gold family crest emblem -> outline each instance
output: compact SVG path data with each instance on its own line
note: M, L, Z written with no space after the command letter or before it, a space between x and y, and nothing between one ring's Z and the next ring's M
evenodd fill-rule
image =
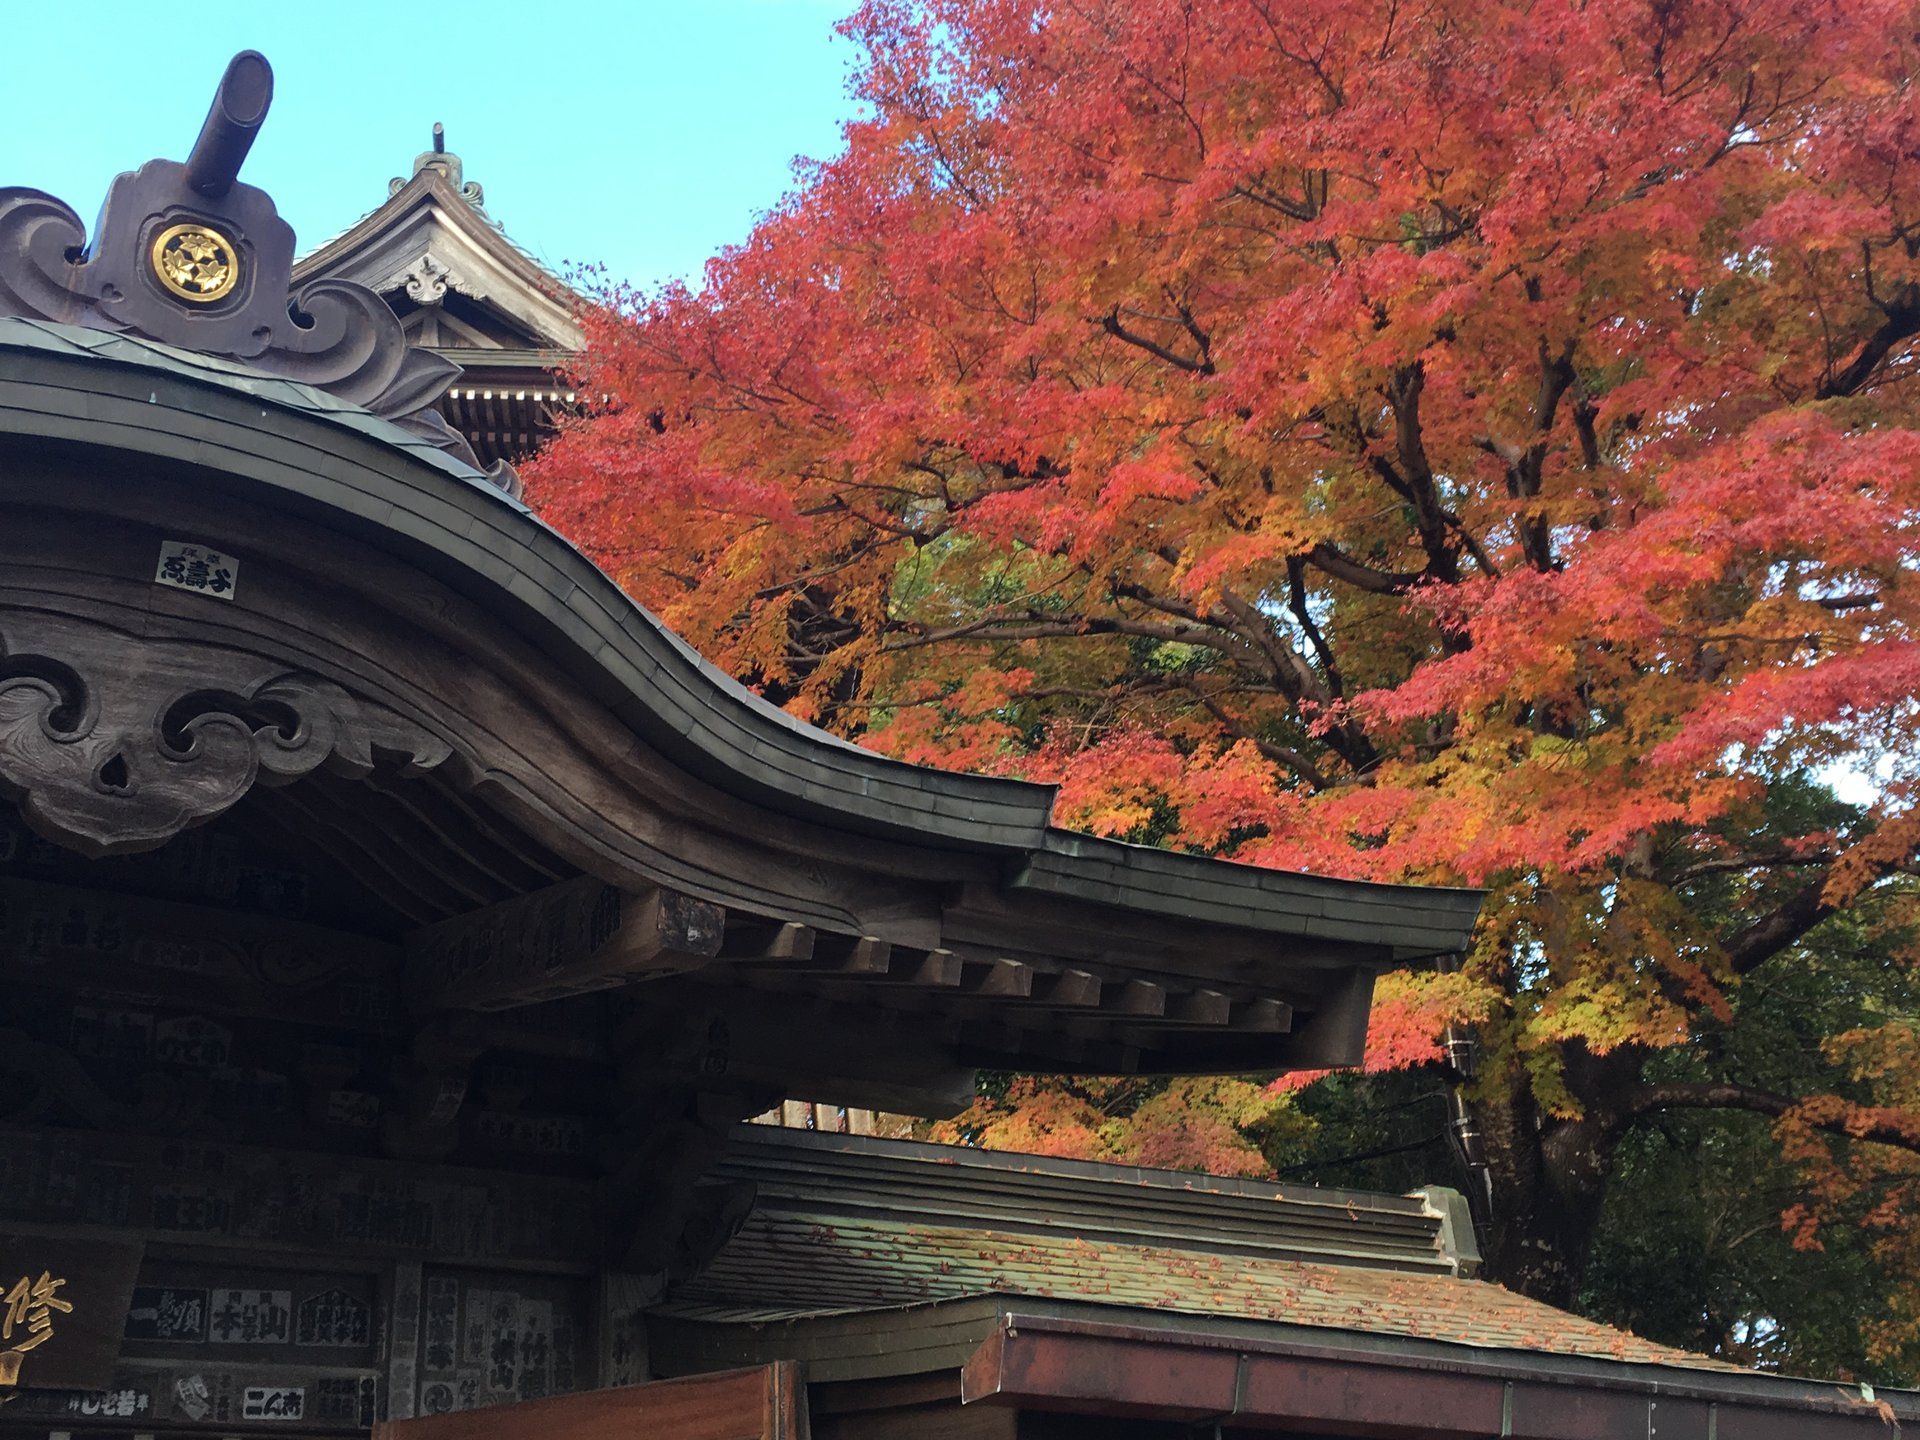
M237 249L231 240L214 228L198 222L174 225L157 233L151 248L151 262L155 275L169 292L193 303L210 303L230 294L240 277Z

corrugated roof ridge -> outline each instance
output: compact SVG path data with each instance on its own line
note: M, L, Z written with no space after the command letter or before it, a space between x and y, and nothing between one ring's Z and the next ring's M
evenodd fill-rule
M1196 1252L1311 1256L1333 1264L1452 1272L1461 1260L1445 1246L1444 1217L1423 1193L1401 1196L1345 1191L896 1140L743 1126L714 1173L755 1182L762 1190L762 1210L908 1216L943 1226L966 1221L1018 1232L1063 1236L1100 1234L1118 1243L1147 1243Z

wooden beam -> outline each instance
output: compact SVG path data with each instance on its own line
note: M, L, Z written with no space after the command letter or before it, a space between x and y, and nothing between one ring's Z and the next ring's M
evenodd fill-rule
M728 947L723 949L722 958L738 966L780 976L876 979L888 977L893 958L891 943L876 937L814 932L811 950L807 956L765 954L739 958L730 954L731 932Z
M960 984L963 993L982 997L1025 998L1031 995L1034 981L1034 967L1024 962L1002 957L980 962L968 961L964 963Z
M1279 1034L1291 1032L1293 1016L1292 1007L1285 1002L1270 998L1257 998L1234 1003L1230 1025L1234 1030L1255 1033Z
M1098 1010L1104 983L1091 972L1073 968L1051 971L1019 961L1000 960L990 965L967 961L961 989L968 1008L957 1013L981 1016L1000 1014L1008 1023L1028 1027L1050 1024L1044 1012L1057 1010L1086 1013Z
M816 956L821 962L835 966L833 973L853 977L877 977L889 974L892 962L892 945L878 937L829 935L821 937L821 943L816 945Z
M402 951L393 944L344 931L233 909L7 876L0 878L0 993L13 998L23 986L42 986L147 1006L172 1004L190 984L193 1007L210 1016L282 1020L296 1004L304 1021L396 1034L403 1027L396 978Z
M414 931L406 937L402 985L410 1006L419 1014L450 1010L502 1010L622 984L631 979L696 968L719 954L724 934L724 911L718 906L666 888L630 893L592 877L580 877Z
M973 1099L973 1072L953 1051L959 1023L940 1014L909 1014L877 1004L875 996L909 996L904 988L829 982L859 992L859 1001L841 1005L801 995L763 993L711 984L727 967L710 967L699 975L664 980L637 993L644 999L619 1029L615 1047L623 1088L683 1085L694 1075L703 1090L720 1093L772 1091L790 1097L928 1115L956 1114Z
M799 923L757 922L727 929L718 957L726 961L803 962L812 959L816 946L816 933L811 927Z
M1166 1014L1167 994L1165 986L1149 981L1133 979L1128 981L1102 1005L1102 1012L1132 1018L1151 1017L1156 1018Z
M1196 989L1177 997L1169 1007L1165 1019L1185 1024L1207 1026L1226 1026L1231 1018L1231 1002L1227 996L1217 991L1206 989Z
M1033 984L1031 1000L1050 1007L1079 1009L1099 1007L1103 993L1103 984L1099 977L1085 970L1068 968L1057 972L1040 975Z
M1082 1012L1063 1022L1067 1030L1076 1037L1120 1039L1135 1047L1155 1044L1157 1035L1201 1028L1225 1028L1241 1017L1246 1021L1244 1028L1253 1033L1277 1033L1273 1028L1282 1011L1286 1022L1278 1028L1283 1032L1291 1023L1291 1012L1281 1001L1235 1002L1221 992L1205 989L1171 993L1158 983L1134 980L1110 992L1111 1001L1093 1012Z
M895 950L893 963L886 977L887 982L920 988L955 988L962 984L963 968L961 958L949 949L936 948L928 950Z
M1109 1028L1089 1035L1069 1034L1063 1026L1051 1025L1028 1028L1008 1022L1014 1017L1004 1012L999 1018L986 1013L963 1021L960 1034L962 1053L970 1063L990 1068L1038 1070L1059 1069L1070 1073L1115 1074L1130 1072L1137 1060L1138 1051L1120 1040Z

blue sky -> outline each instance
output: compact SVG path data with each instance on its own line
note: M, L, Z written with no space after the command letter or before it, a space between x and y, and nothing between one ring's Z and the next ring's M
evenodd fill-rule
M77 8L57 4L9 6L0 45L11 53L0 97L0 185L28 185L59 196L90 224L112 175L156 156L184 160L226 61L239 48L258 48L275 68L274 108L241 176L270 192L307 250L383 201L390 176L406 175L439 120L470 178L485 186L487 211L519 242L556 268L591 261L641 285L697 275L707 256L747 235L755 218L790 189L793 159L836 154L841 124L854 112L844 88L857 52L832 29L854 0L608 0L420 5L342 0L321 4L242 4L194 11L191 24L150 3L103 0Z

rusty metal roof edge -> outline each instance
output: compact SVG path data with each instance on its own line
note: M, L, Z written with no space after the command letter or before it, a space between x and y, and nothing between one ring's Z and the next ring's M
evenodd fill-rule
M1860 1387L1748 1370L1701 1355L1694 1364L1622 1360L1555 1351L1497 1348L1456 1341L1263 1320L1143 1310L1091 1301L1056 1300L1004 1292L806 1313L787 1313L695 1303L681 1308L670 1302L647 1311L652 1323L766 1332L778 1327L786 1337L806 1336L809 1355L831 1363L835 1330L867 1332L872 1316L885 1315L900 1330L938 1326L950 1318L998 1313L997 1331L1126 1341L1284 1358L1305 1359L1692 1400L1872 1415ZM1901 1421L1920 1420L1920 1391L1877 1388L1868 1393L1887 1402ZM958 1345L947 1358L957 1365L967 1358ZM1112 1318L1124 1309L1128 1320Z
M1094 1302L1039 1301L1008 1295L1003 1306L1003 1330L1180 1343L1195 1348L1352 1361L1509 1379L1636 1391L1681 1398L1866 1411L1860 1386L1755 1371L1701 1355L1696 1365L1624 1360L1546 1351L1478 1346L1459 1341L1169 1312L1137 1312L1138 1320L1122 1324L1087 1313L1105 1308ZM1920 1390L1871 1387L1866 1394L1888 1402L1900 1419L1920 1421Z

